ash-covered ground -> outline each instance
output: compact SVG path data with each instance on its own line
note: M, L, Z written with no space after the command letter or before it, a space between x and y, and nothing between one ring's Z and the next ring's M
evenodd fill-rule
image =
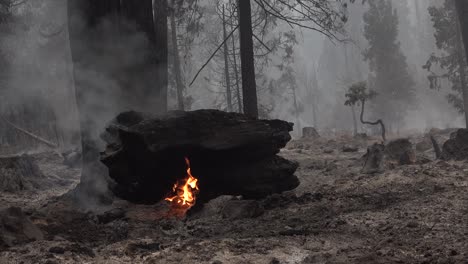
M32 155L44 175L47 188L0 193L1 208L20 207L25 214L22 226L14 226L16 222L3 211L1 237L7 234L39 232L26 223L28 218L40 231L39 238L33 239L29 236L22 240L11 240L11 245L0 244L0 263L240 263L436 263L468 263L468 161L437 161L427 137L419 136L411 137L416 149L416 165L387 164L385 172L373 174L361 173L366 148L377 139L359 139L344 137L292 141L280 154L297 162L301 165L296 173L302 184L294 191L272 196L260 201L239 201L234 197L221 197L211 202L201 211L181 220L164 217L164 203L151 206L136 205L117 200L109 207L93 212L82 210L64 195L79 182L79 170L64 166L61 157L53 153L41 153ZM440 132L437 138L441 143L449 137L449 132Z

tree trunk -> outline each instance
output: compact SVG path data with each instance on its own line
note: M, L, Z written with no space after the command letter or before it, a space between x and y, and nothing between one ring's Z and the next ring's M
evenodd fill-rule
M297 97L296 89L295 85L292 85L291 88L292 88L293 96L293 100L295 111L295 117L297 126L296 129L298 132L298 134L300 134L301 128L299 120L299 110L298 106Z
M358 126L356 113L354 105L352 106L351 107L351 108L353 120L354 136L358 135Z
M228 113L233 111L232 103L231 84L229 67L228 46L227 41L225 41L224 44L224 51L225 71L226 92L227 106ZM225 6L223 5L222 15L223 17L223 39L226 40L227 38L226 23L225 10Z
M167 105L168 87L168 24L167 20L168 14L168 9L167 0L153 0L151 8L147 10L153 10L153 21L154 43L155 41L154 52L156 53L155 60L157 66L157 80L152 89L155 89L159 92L158 97L160 104L156 110L159 112L166 112L168 109ZM140 5L141 0L136 1L132 0L139 3L133 5ZM150 2L150 0L146 0L143 2Z
M458 42L457 47L459 54L465 54L462 44L463 42L465 46L465 50L468 50L468 4L464 1L457 1L457 8L459 15L459 23L457 23L458 30L457 31L457 38ZM465 127L468 127L468 88L466 82L466 67L468 60L468 53L465 57L467 60L464 60L462 56L458 56L459 69L460 80L464 105L465 119Z
M231 39L232 39L232 52L233 50L232 56L233 60L233 64L232 66L234 71L234 75L236 79L235 84L236 82L236 94L238 107L238 111L239 113L243 113L242 99L241 92L239 74L237 60L237 54L236 50L235 39L234 34Z
M240 31L240 45L242 80L243 100L244 114L258 119L258 108L257 93L255 75L253 40L252 20L250 0L238 0L239 19Z
M316 68L314 66L314 70L313 77L311 86L312 98L312 109L313 121L313 125L315 129L318 129L317 110L317 104L318 84Z
M74 69L75 91L80 119L83 163L81 182L77 189L80 198L100 199L93 202L100 202L102 198L106 198L108 180L106 168L99 162L99 153L103 147L99 135L104 129L105 124L109 121L118 113L129 109L157 113L166 112L167 106L167 0L68 0L70 44ZM142 32L146 38L141 39Z
M386 140L386 129L385 125L381 119L378 120L374 122L365 121L364 118L365 101L361 101L361 109L360 120L362 124L373 125L380 125L381 127L381 133L384 144Z
M172 0L171 24L172 41L173 53L174 68L176 88L177 93L178 109L183 111L185 110L184 101L183 90L184 92L184 87L182 79L182 75L180 63L179 50L177 36L177 31L175 17L176 5L175 0Z

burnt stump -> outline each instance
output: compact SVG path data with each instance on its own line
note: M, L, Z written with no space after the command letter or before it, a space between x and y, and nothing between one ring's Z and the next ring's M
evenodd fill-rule
M221 195L240 195L248 199L256 199L296 188L300 183L294 173L298 165L277 155L291 138L289 132L293 129L293 124L279 120L263 120L253 119L241 114L224 112L215 110L199 110L191 112L174 111L162 116L155 116L134 112L125 112L116 117L107 128L102 137L108 144L105 152L101 153L101 160L109 169L109 175L115 182L111 190L119 197L137 203L154 203L164 199L171 190L174 183L186 176L186 169L185 157L190 160L192 174L199 180L200 190L198 200L204 202Z

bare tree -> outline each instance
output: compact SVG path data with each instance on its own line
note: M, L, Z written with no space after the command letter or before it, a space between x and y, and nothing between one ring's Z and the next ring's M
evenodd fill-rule
M353 106L359 103L361 104L361 109L360 120L362 124L373 125L381 125L381 130L382 138L385 143L386 140L386 129L384 124L382 120L380 119L374 122L366 121L365 122L364 117L365 103L373 98L377 95L375 91L371 90L368 91L366 82L360 82L352 85L349 89L346 95L345 95L347 99L344 105Z

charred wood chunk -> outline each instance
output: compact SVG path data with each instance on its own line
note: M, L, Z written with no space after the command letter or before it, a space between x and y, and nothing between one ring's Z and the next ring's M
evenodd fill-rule
M198 179L200 190L198 200L205 201L221 195L240 195L250 199L262 198L268 195L296 188L300 184L294 173L298 165L276 155L291 138L289 134L293 124L279 120L259 120L235 113L227 113L215 110L199 110L191 112L174 111L162 116L151 116L134 112L121 114L108 127L102 138L108 142L107 150L101 154L101 160L108 167L110 176L116 183L112 191L119 197L138 203L155 203L166 197L176 183L187 175L187 157L190 162L192 175Z
M416 162L416 157L415 152L411 150L407 150L400 156L399 161L399 165L408 165L415 164Z
M459 130L451 134L451 138L444 143L441 156L442 156L442 159L449 160L468 160L468 129L459 129Z
M412 143L408 140L410 139L395 139L397 140L390 141L386 146L385 153L386 155L389 159L398 160L405 151L412 148Z
M371 174L381 172L383 171L384 167L385 145L376 143L368 148L367 151L366 155L364 157L365 161L364 165L363 170L364 173Z
M413 145L409 139L404 138L402 139L397 139L390 142L386 145L385 150L385 155L389 161L397 161L401 165L405 165L414 164L416 161L416 155L414 150Z
M0 251L4 247L10 247L26 243L32 240L42 240L44 237L43 232L36 226L29 219L20 208L15 207L11 207L0 211Z

